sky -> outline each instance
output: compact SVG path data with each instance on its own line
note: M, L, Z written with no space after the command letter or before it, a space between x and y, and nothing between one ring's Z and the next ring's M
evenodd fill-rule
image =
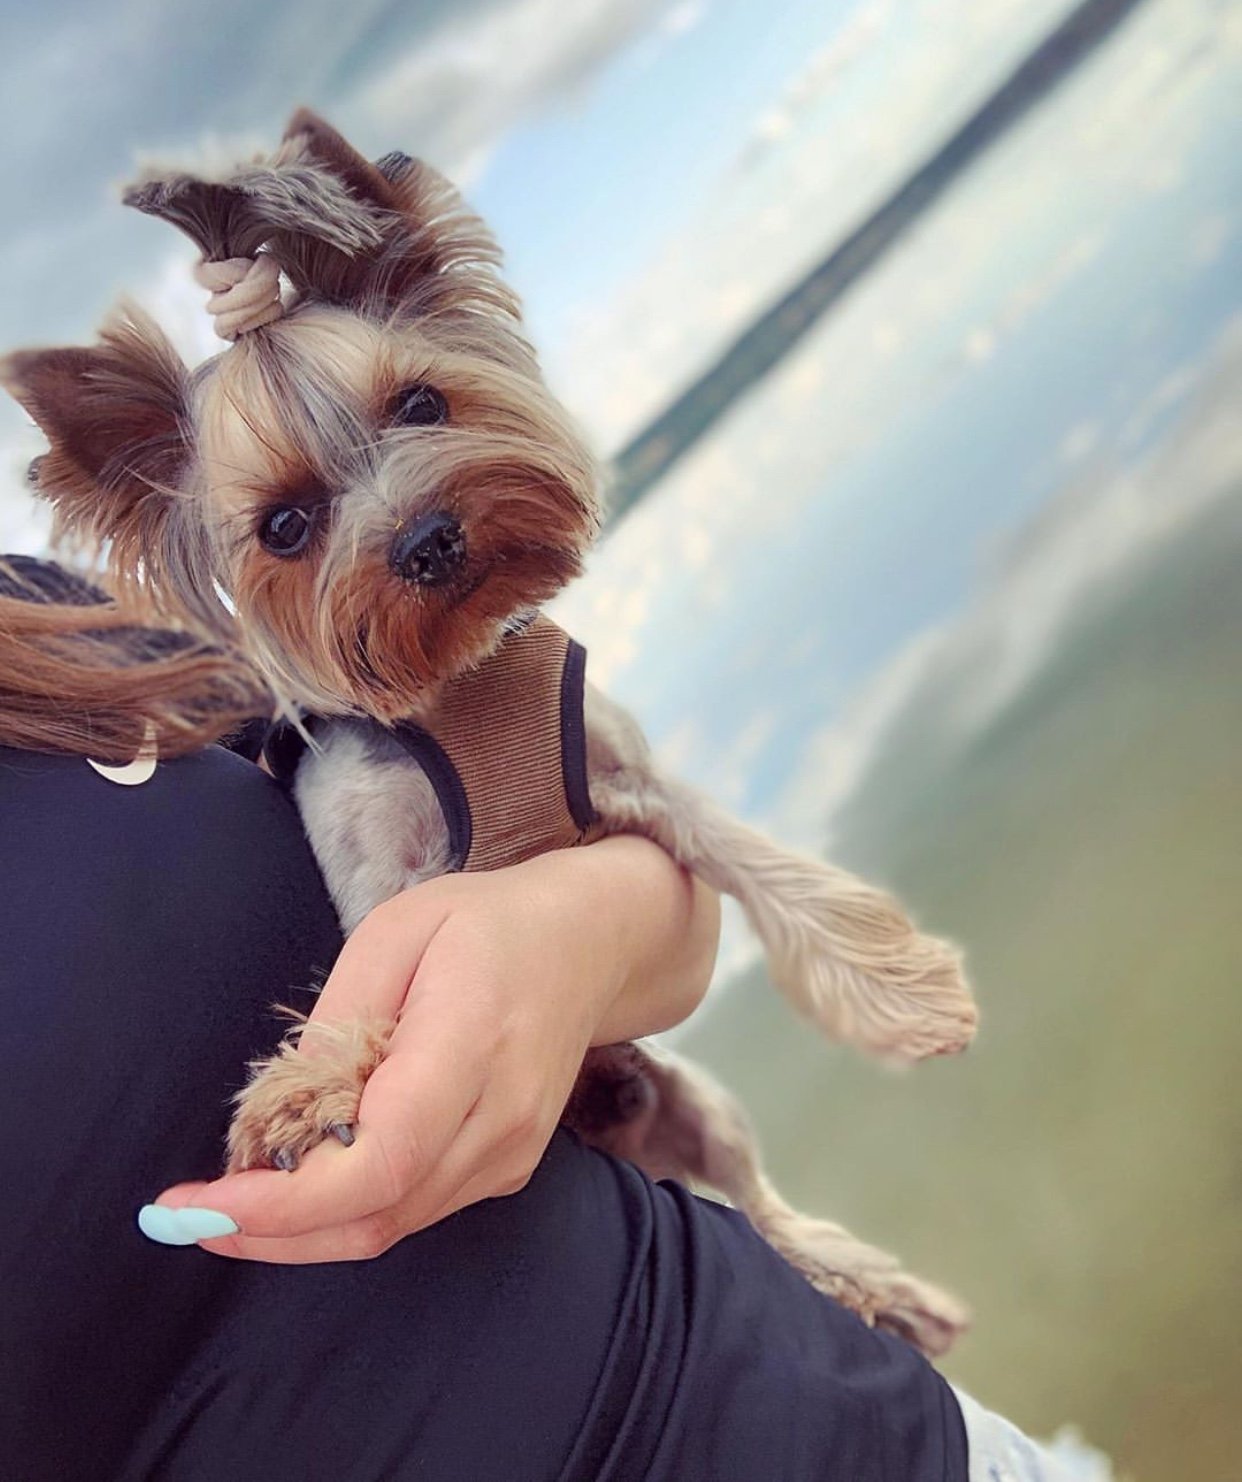
M1064 7L1064 0L792 0L778 8L755 0L491 0L456 3L250 5L222 0L204 28L201 8L176 0L30 5L0 5L0 100L10 146L0 158L0 184L7 207L0 229L0 266L11 289L0 309L0 342L14 344L85 337L120 291L162 302L184 284L186 318L195 302L186 283L187 248L162 225L119 208L115 192L141 158L191 158L205 147L243 153L270 143L295 103L310 102L373 155L398 147L426 156L460 182L497 231L554 383L606 450L631 431L942 131ZM208 354L215 344L200 321L184 338L188 353Z
M1235 390L1242 306L1242 7L1230 0L1148 0L1110 43L981 161L852 294L695 448L605 543L556 612L589 645L591 676L635 709L665 762L794 845L821 848L877 753L936 699L941 729L978 730L1024 693L1090 597L1232 480L1237 442L1214 431L1223 384ZM84 340L121 290L148 304L191 360L217 348L189 275L190 249L167 227L120 208L114 189L142 158L266 146L295 103L315 105L374 156L398 147L425 156L455 177L498 234L551 382L603 453L616 449L936 145L1068 9L1065 0L785 0L473 0L452 4L216 4L210 29L184 0L0 7L0 105L6 112L0 344ZM44 527L19 478L40 440L11 406L0 409L0 546L38 550ZM1189 461L1173 475L1169 447Z

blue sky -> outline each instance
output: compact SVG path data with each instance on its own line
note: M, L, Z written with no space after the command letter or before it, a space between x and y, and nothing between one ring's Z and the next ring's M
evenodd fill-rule
M11 290L0 308L0 341L83 338L119 291L157 296L183 251L160 226L118 209L113 192L138 156L191 155L205 142L242 149L268 143L295 102L317 105L373 154L399 146L425 155L460 180L497 230L555 381L605 447L626 434L876 196L1065 8L1065 0L792 0L778 7L756 0L478 0L469 3L289 0L256 10L241 0L220 0L209 28L189 0L29 6L0 4L0 90L10 146L0 160L0 182L8 207L0 232L0 267ZM629 390L608 383L609 347L666 324L672 351L655 334L646 373L617 369ZM641 287L684 252L695 289L683 313L681 283ZM189 347L204 354L213 343L203 334ZM17 421L0 413L0 436Z
M756 122L806 61L808 52L838 33L856 7L845 0L829 4L796 2L780 8L750 0L712 5L691 0L668 11L662 27L618 55L583 97L568 100L545 116L515 129L501 140L473 193L507 247L509 266L524 288L539 323L561 325L572 305L611 293L707 200L750 137Z
M795 0L777 7L760 0L684 0L668 9L651 33L618 53L585 93L506 133L482 170L472 193L506 245L510 269L526 297L534 333L556 360L594 306L612 300L684 236L695 236L712 219L747 246L749 283L738 286L736 310L682 371L683 379L803 267L941 137L1067 7L1066 0L1037 0L1026 5L899 5L881 0ZM785 192L778 177L782 147L794 132L815 141L813 170L845 207L834 212L805 181ZM807 213L782 222L779 245L755 231L755 218L804 206ZM913 104L899 96L911 75L917 79ZM668 385L656 375L661 397Z

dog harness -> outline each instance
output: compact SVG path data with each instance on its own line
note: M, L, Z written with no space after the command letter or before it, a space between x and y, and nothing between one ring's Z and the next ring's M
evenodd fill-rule
M451 870L490 870L517 863L553 849L573 846L595 836L598 821L588 791L584 715L585 650L549 619L539 615L504 638L497 650L477 667L450 681L443 689L433 717L399 723L388 729L423 770L436 792L449 835ZM272 773L283 780L291 779L306 743L301 734L286 722L271 729L262 749ZM305 723L311 734L328 722L310 717Z

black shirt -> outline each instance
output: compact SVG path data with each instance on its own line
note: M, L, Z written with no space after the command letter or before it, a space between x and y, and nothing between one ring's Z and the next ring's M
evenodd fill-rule
M250 1057L271 1049L283 1030L270 1005L292 1001L330 966L339 944L335 920L291 804L257 768L219 749L159 766L150 782L130 788L105 780L82 759L0 751L0 1476L8 1482L534 1482L811 1482L965 1482L965 1437L949 1387L914 1352L818 1295L731 1211L647 1179L560 1132L523 1193L470 1207L367 1263L271 1267L151 1244L135 1227L136 1209L173 1182L217 1174L229 1102Z

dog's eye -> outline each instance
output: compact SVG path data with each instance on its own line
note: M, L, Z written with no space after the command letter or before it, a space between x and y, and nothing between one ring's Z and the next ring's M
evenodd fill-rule
M296 506L283 506L271 510L264 518L259 529L259 539L266 550L277 556L292 556L301 552L309 540L313 527L313 511L308 511Z
M428 384L418 383L402 389L395 398L392 411L392 422L407 426L427 426L440 424L447 420L449 411L446 399L438 389Z

